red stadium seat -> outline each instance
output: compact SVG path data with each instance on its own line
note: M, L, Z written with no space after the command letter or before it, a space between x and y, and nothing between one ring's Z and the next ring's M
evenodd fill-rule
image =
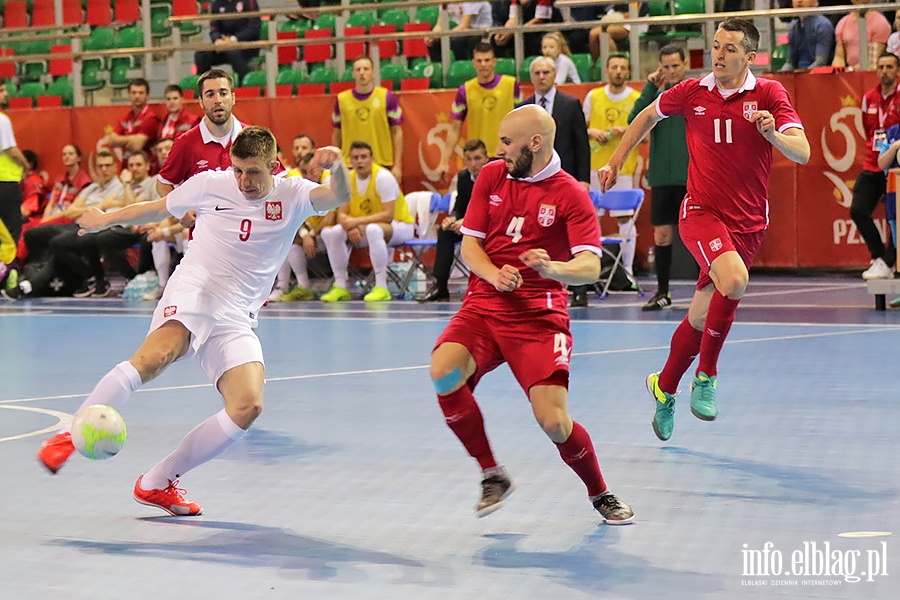
M111 11L110 0L88 0L87 7L86 21L88 25L95 26L105 26L111 24Z
M355 87L355 82L351 81L340 81L338 82L334 82L330 84L330 94L337 94L341 92Z
M398 45L395 40L378 41L379 59L389 59L397 56ZM392 24L388 25L378 25L370 27L369 32L371 35L376 36L382 34L391 34L396 33L396 26Z
M172 5L172 16L193 16L199 14L197 0L173 0Z
M7 61L0 61L0 78L5 79L9 79L16 76L17 67L16 63ZM0 48L0 56L14 56L14 51L10 48Z
M428 57L428 49L423 38L417 39L408 39L403 42L403 53L407 58L424 57ZM428 23L411 23L404 26L403 32L426 32L431 31L431 25Z
M43 108L62 107L62 96L42 96L37 96L37 108Z
M14 97L9 99L9 109L29 109L33 107L33 103L32 98L28 97Z
M77 2L63 2L63 25L81 25L84 21L84 15L82 11L81 3Z
M248 86L246 87L239 87L235 88L234 92L236 98L258 98L262 96L263 88L258 86Z
M306 84L297 84L297 91L299 96L312 95L326 95L326 87L324 83L306 83Z
M55 16L55 9L54 0L34 0L31 16L31 23L32 27L45 27L55 25L56 21Z
M28 19L27 4L25 0L7 0L4 13L4 28L23 28L28 27Z
M366 51L364 42L358 41L360 42L345 42L344 44L345 58L349 61L361 56L365 55ZM366 26L357 26L355 27L346 27L344 31L344 36L364 36L366 33Z
M141 20L140 0L116 0L115 5L115 21L119 23L134 23Z
M405 79L401 80L400 89L402 91L406 91L429 90L430 78L413 78L411 79Z
M303 60L308 64L323 63L332 58L332 47L329 42L324 44L309 44L303 47ZM334 37L332 29L309 29L304 34L305 39L317 39Z
M289 84L277 84L276 87L276 97L291 97L293 94L293 85Z
M298 60L298 52L296 46L277 46L277 64L282 65L291 65ZM276 33L278 39L297 39L297 31L280 31Z
M54 77L64 76L73 72L73 60L70 56L69 58L59 58L51 59L49 65L49 73ZM64 45L57 45L51 46L51 54L71 53L72 48L71 44L66 44Z

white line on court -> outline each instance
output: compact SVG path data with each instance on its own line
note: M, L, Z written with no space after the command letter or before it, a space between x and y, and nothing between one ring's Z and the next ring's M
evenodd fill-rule
M57 431L63 423L72 421L72 415L59 411L34 407L15 406L7 405L5 406L0 406L0 408L33 412L55 416L58 420L56 424L46 428L28 433L2 438L0 438L0 442L12 441L25 438L41 435L48 433Z

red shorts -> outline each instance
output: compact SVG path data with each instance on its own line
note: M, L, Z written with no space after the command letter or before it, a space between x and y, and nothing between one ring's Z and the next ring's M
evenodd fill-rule
M765 230L746 233L735 233L717 217L702 209L690 206L690 198L686 198L682 205L681 216L679 223L679 234L686 247L691 253L700 267L700 273L696 289L700 290L714 283L709 275L710 264L725 252L734 251L738 253L748 270L751 266L764 238Z
M443 343L452 342L465 346L473 356L477 369L467 383L473 391L482 376L506 362L521 387L527 394L532 386L552 378L554 383L567 387L572 344L565 296L556 295L551 301L541 298L516 303L516 309L511 311L508 303L501 307L493 299L468 297L460 310L452 319L435 344L435 349Z

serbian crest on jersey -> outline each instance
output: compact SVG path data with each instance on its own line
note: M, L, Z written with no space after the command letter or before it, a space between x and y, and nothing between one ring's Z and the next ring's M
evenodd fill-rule
M273 221L278 221L282 219L282 205L281 201L269 202L267 200L265 208L265 216L266 220Z
M743 103L743 117L749 121L754 113L757 111L757 101L747 101Z
M720 238L716 238L709 242L710 249L714 252L717 252L723 248L723 244Z
M538 213L538 221L541 226L548 227L552 225L555 221L556 211L556 205L541 204Z

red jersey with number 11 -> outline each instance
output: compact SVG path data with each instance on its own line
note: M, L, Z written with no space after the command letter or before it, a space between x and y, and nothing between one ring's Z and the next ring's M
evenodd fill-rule
M772 144L762 136L750 119L754 112L765 110L774 115L776 131L783 133L786 129L803 127L784 87L778 81L756 78L749 70L744 85L727 98L723 98L712 73L701 79L687 79L667 90L658 98L657 111L661 117L682 116L687 124L687 141L690 158L687 187L689 204L699 206L720 218L734 233L745 233L765 229L768 224L768 181L773 149Z

